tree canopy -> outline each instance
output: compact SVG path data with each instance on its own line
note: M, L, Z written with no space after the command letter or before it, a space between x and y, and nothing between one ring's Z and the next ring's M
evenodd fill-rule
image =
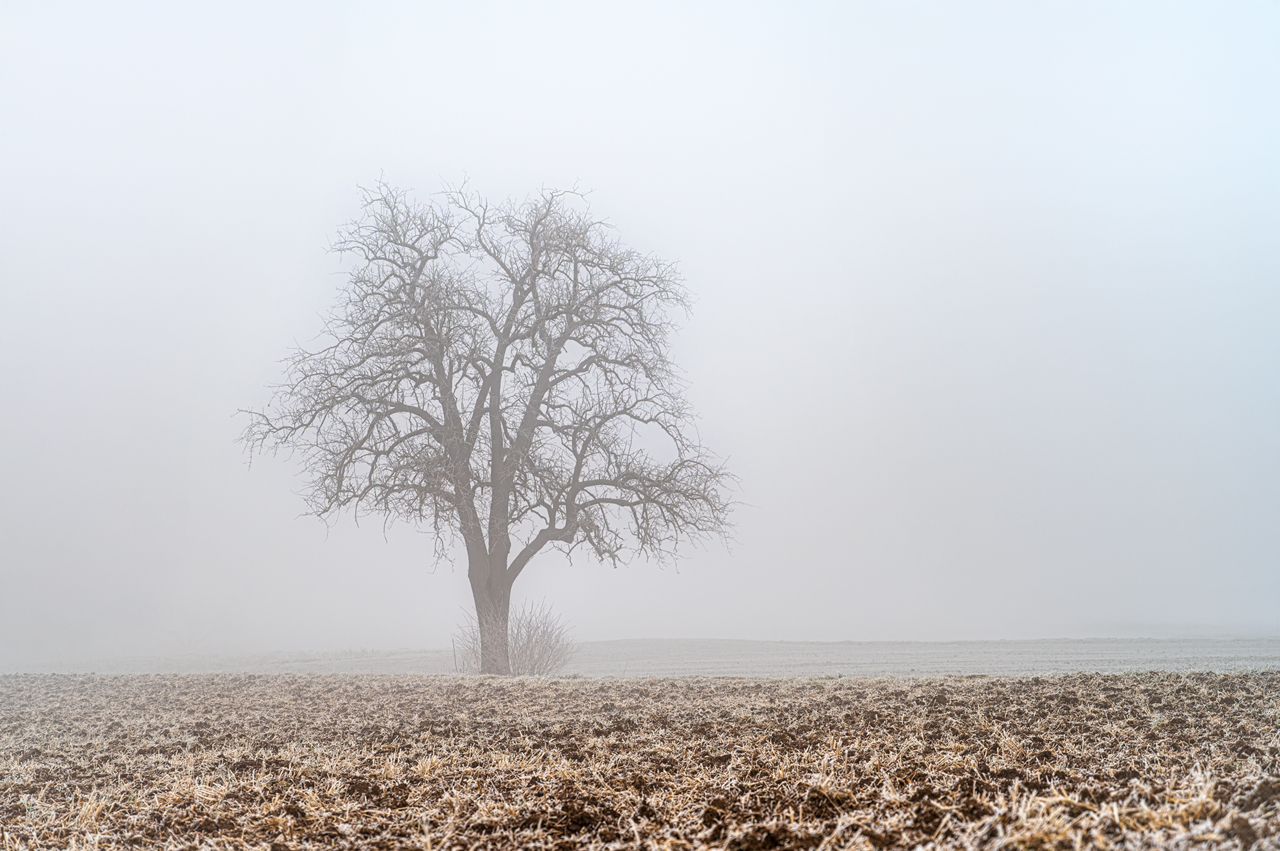
M668 355L673 311L687 311L690 300L675 266L625 247L576 192L546 190L524 201L492 204L464 187L448 190L428 204L381 184L365 194L363 217L343 228L334 247L358 261L325 325L324 345L294 351L268 408L254 413L244 436L253 451L291 450L300 453L309 482L306 495L311 512L326 517L346 508L431 526L441 546L456 535L464 542L482 636L482 671L506 673L506 626L511 584L542 549L586 550L603 562L616 564L632 555L666 560L683 542L723 534L728 527L730 473L698 440L683 385Z

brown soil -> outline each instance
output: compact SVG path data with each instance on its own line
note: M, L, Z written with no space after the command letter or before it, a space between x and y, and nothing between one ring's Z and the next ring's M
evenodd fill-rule
M0 841L2 847L435 848L723 847L727 848L1048 847L1280 848L1280 672L1239 675L1175 674L910 680L518 679L393 676L0 676Z

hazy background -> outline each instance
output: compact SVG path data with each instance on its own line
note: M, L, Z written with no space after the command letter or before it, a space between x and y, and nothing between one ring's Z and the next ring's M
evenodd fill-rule
M0 659L27 660L118 654L444 646L469 599L464 564L433 566L430 539L408 528L302 518L295 468L285 461L245 464L236 409L263 405L289 346L315 337L344 267L324 249L338 225L358 213L358 188L379 178L426 194L463 177L496 198L578 183L631 246L678 261L699 302L676 343L707 442L743 479L735 546L693 551L677 572L638 562L623 570L541 556L516 584L516 597L546 597L576 625L578 638L940 639L1280 632L1280 3L736 4L2 4L0 16Z

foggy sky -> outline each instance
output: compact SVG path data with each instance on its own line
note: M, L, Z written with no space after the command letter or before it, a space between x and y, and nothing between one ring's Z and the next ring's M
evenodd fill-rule
M442 647L470 602L464 563L433 565L431 538L403 525L304 518L297 467L284 460L245 464L237 409L263 406L289 347L315 338L346 267L324 249L340 224L358 215L359 187L382 179L426 195L463 178L495 199L578 184L629 246L678 262L698 302L675 342L704 439L742 479L734 545L693 550L676 571L638 562L620 570L543 554L515 584L515 598L547 598L585 638L710 637L815 640L996 638L1280 632L1280 4L939 4L864 4L508 4L4 4L0 25L0 662L161 652Z

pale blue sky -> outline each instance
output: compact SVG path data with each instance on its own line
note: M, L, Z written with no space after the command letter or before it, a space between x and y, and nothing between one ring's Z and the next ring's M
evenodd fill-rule
M1004 638L1223 631L1280 634L1280 20L1280 3L1203 3L531 4L10 4L0 6L0 586L0 659L211 650L443 646L469 597L462 566L432 571L430 540L407 529L305 519L288 463L244 464L235 409L261 405L290 345L315 335L343 268L324 246L377 177L427 193L464 176L495 197L578 183L631 246L678 261L699 302L676 343L706 439L743 479L735 546L692 552L679 570L536 561L516 585L516 596L547 597L589 638L680 636L804 639Z

